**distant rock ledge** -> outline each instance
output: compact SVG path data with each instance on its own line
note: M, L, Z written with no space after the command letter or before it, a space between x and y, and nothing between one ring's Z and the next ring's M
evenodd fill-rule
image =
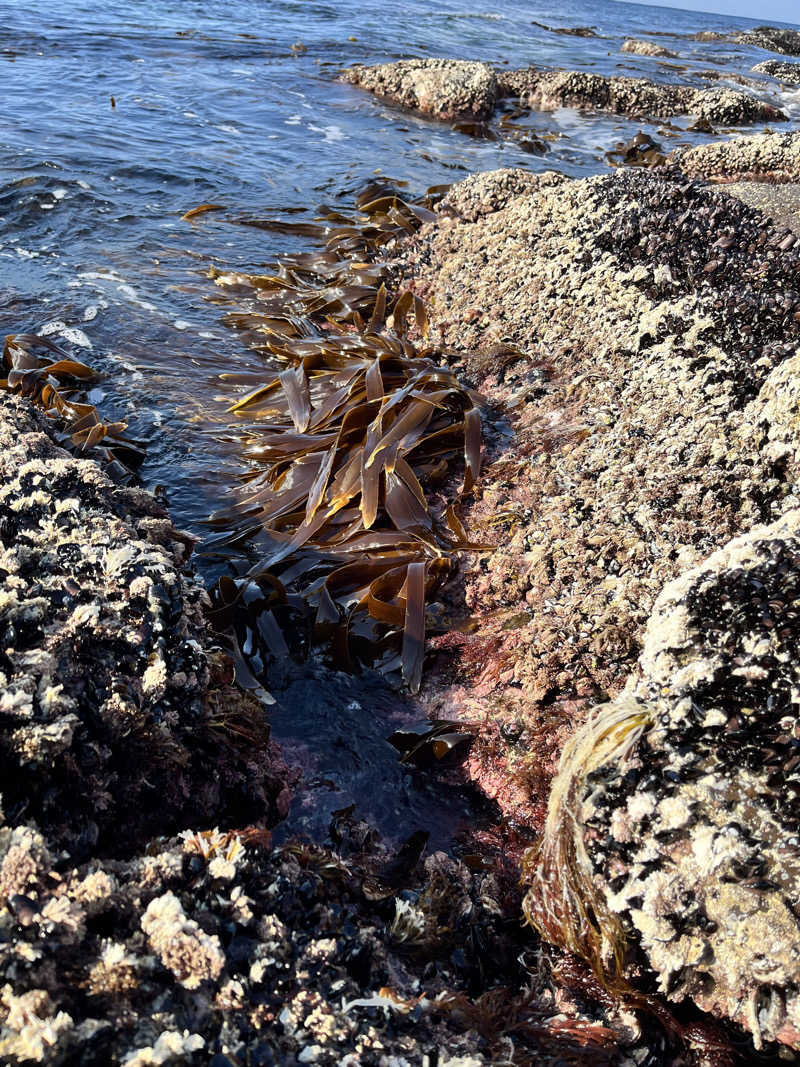
M576 71L543 70L535 68L494 71L485 63L434 58L418 60L406 60L374 66L355 66L342 73L342 80L366 90L396 106L444 121L486 120L491 117L498 99L516 97L526 106L538 110L571 107L637 116L667 117L674 115L694 115L709 122L732 125L788 120L783 111L751 95L727 88L700 89L685 85L656 83L644 78L610 76Z

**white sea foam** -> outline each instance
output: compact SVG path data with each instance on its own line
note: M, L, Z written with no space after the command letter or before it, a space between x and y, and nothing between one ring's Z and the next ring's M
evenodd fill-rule
M74 344L80 347L92 350L93 346L88 336L81 330L75 327L71 327L61 320L52 320L39 328L38 333L42 336L46 337L55 335L70 343Z
M326 142L332 143L346 140L347 138L340 126L336 125L331 125L323 127L319 127L309 123L308 129L312 131L322 133Z

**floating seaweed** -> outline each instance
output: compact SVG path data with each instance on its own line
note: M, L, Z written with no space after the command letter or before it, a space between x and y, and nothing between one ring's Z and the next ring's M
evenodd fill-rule
M52 435L59 444L73 451L84 453L92 451L115 480L126 483L145 456L140 443L124 436L125 422L104 423L95 407L83 400L83 385L98 380L99 375L89 367L73 358L63 349L46 337L30 334L14 334L6 336L0 368L7 377L0 379L0 389L18 392L39 406L52 421ZM48 355L36 355L36 349L47 351Z
M207 551L224 554L251 543L263 554L247 575L215 591L217 606L224 607L230 627L234 606L248 590L250 608L260 598L251 588L266 583L271 598L299 596L313 611L313 638L331 643L338 665L350 668L364 662L384 670L399 669L412 692L420 688L426 628L426 606L451 570L455 552L490 547L472 543L458 518L458 502L472 488L480 468L481 434L478 398L435 360L439 353L427 344L428 320L424 302L412 291L392 292L380 249L435 217L429 205L407 201L388 185L372 185L358 197L356 218L323 206L315 223L257 218L240 219L241 224L320 239L324 249L283 258L268 274L250 275L212 270L211 275L230 300L249 305L224 317L265 360L264 371L221 376L229 383L249 388L228 410L249 425L243 454L251 463L235 509L212 516L209 523L225 532L210 541ZM255 645L274 658L286 652L279 626L264 623L272 607L249 626L246 657L256 657L255 673L265 666Z
M388 737L388 741L401 753L401 762L423 767L465 758L475 734L477 727L465 723L446 720L424 721L424 722L401 728Z
M665 165L666 157L661 146L647 133L640 131L625 143L619 141L614 149L605 153L606 161L612 166L655 167Z

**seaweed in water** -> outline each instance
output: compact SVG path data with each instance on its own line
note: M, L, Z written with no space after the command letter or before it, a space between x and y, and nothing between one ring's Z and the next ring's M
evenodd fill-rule
M314 613L314 639L330 641L341 667L365 662L384 670L399 669L412 692L419 689L423 663L427 603L450 571L454 552L488 547L471 543L457 515L458 502L472 487L480 469L481 431L477 397L436 361L437 351L427 344L428 322L423 300L410 290L392 294L387 287L388 271L380 256L381 247L435 217L427 205L409 203L387 186L372 186L356 201L361 215L353 219L325 207L321 223L244 218L244 224L321 238L326 246L317 252L286 257L267 274L211 273L229 298L249 306L224 317L266 361L262 372L222 375L228 382L249 387L229 411L249 424L244 453L251 465L235 509L211 517L210 524L225 531L206 547L216 554L252 542L263 554L244 579L234 579L238 593L264 581L285 600L298 594ZM270 655L285 653L277 626L261 636ZM235 605L230 586L220 596L230 617Z
M6 336L0 368L7 375L0 380L0 389L18 392L39 406L53 420L51 434L58 443L72 451L84 453L94 450L94 454L118 482L127 482L144 457L143 449L138 442L124 436L126 424L122 422L103 423L95 407L82 399L84 384L98 380L99 375L86 365L72 358L68 353L46 337L29 334L16 334ZM48 355L36 355L36 349L47 351Z

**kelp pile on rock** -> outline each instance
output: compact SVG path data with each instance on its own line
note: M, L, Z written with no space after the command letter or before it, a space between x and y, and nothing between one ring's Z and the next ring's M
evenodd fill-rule
M795 355L800 339L797 241L757 211L670 168L649 172L619 171L608 177L541 184L499 173L464 182L466 211L459 217L459 185L450 190L436 222L402 244L394 268L427 299L432 329L463 369L479 368L473 380L488 400L509 410L517 435L487 467L463 522L470 530L505 530L490 565L467 573L466 605L485 621L479 633L433 641L449 653L431 679L428 706L434 716L455 705L472 721L495 721L473 745L469 768L508 811L529 819L546 792L549 776L574 724L623 686L639 655L653 605L665 585L749 528L778 521L797 507ZM726 665L755 686L744 711L725 704L725 718L697 719L684 700L673 756L647 786L665 822L654 822L638 861L668 881L678 860L666 846L684 825L670 806L678 782L697 739L700 764L721 744L720 766L727 767L727 732L750 739L752 772L764 782L792 755L786 709L758 686L789 685L795 668L771 644L791 624L791 595L753 596L756 580L731 584L729 596L686 632L679 659L700 686L705 668L692 675L694 659L706 661L703 639L717 610ZM769 1022L734 1011L736 990L753 992L752 959L725 904L714 910L721 965L685 974L656 951L658 900L637 902L636 871L618 914L606 899L607 929L624 922L639 931L666 993L690 995L757 1032L796 1044L775 1006L782 995L793 1004L791 958L776 967ZM723 803L715 816L719 847L741 835L733 869L711 865L707 892L727 893L722 875L743 882L757 904L761 879L780 885L775 906L796 896L796 818L778 825ZM612 752L643 751L652 698L635 710L614 706L620 722L601 721L596 736L575 743L573 766L584 770L558 788L571 811L604 785ZM590 825L584 844L595 870L619 893L624 869L601 829L595 838ZM495 344L515 347L517 358L473 361L472 352ZM576 865L580 843L563 840L553 858ZM768 850L771 875L753 865L757 849ZM700 914L688 940L705 952ZM585 952L597 961L603 929ZM679 916L685 909L670 898L664 905ZM607 817L617 810L611 785ZM680 612L663 640L675 636ZM691 865L679 876L691 886ZM584 891L568 882L566 896ZM621 763L620 781L632 765Z
M185 567L193 541L178 531L149 493L115 484L94 460L71 456L54 442L59 426L25 398L3 392L0 404L0 1059L5 1064L91 1065L213 1062L261 1067L271 1063L372 1064L421 1061L435 1049L440 1064L537 1063L610 1064L618 1038L631 1040L622 1021L562 989L556 999L534 936L520 934L516 870L490 851L469 866L442 855L389 854L370 828L339 812L331 831L336 850L293 842L273 853L268 828L288 811L287 770L271 743L263 704L232 684L230 665L205 628L205 590Z
M224 378L251 387L229 410L248 422L246 456L252 465L235 512L213 518L214 525L232 526L212 548L255 538L263 555L246 578L224 582L217 593L221 615L230 620L232 604L257 582L267 582L281 605L297 594L313 609L315 636L333 641L340 664L351 667L351 657L389 671L399 667L413 692L419 688L423 662L426 602L448 573L452 553L472 547L457 516L458 501L474 484L480 461L480 415L473 395L439 364L435 348L414 345L406 335L409 315L422 338L428 333L425 306L410 290L390 295L383 281L385 270L376 257L383 245L434 217L428 207L404 202L392 188L371 188L359 198L360 219L335 215L329 225L304 230L325 239L325 251L284 258L269 275L216 274L216 282L232 300L249 300L252 310L232 312L225 317L266 360L266 370ZM287 646L265 600L253 633L265 644L265 656L285 654ZM283 225L249 220L250 225Z
M103 423L95 407L85 401L82 390L85 384L96 381L98 376L91 368L76 360L47 337L20 334L6 336L0 368L7 376L0 380L0 387L27 397L44 411L51 420L51 430L57 442L82 454L92 451L104 464L107 471L115 480L123 482L129 479L132 469L142 461L143 453L138 443L124 437L125 423ZM36 349L47 351L48 356L36 355Z

